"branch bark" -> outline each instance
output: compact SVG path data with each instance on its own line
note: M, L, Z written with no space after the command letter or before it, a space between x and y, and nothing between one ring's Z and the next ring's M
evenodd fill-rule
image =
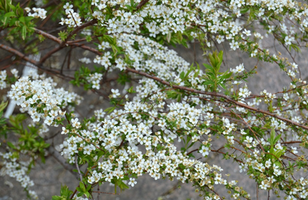
M70 38L80 30L84 28L92 25L96 23L97 23L97 19L94 19L78 27L71 32L64 41L61 41L60 45L49 52L39 61L39 64L43 64L51 55L64 48L65 48L66 45L69 45L67 43ZM53 39L55 39L54 37L53 35ZM57 40L58 42L58 39Z
M137 10L141 9L149 0L143 0L136 6Z
M86 50L88 50L98 55L103 55L102 53L95 49L80 43L76 43L75 41L68 41L65 43L69 46L73 46L82 48ZM42 35L47 38L54 41L55 42L59 44L63 43L62 42L60 39L48 33L36 28L34 28L34 31L39 34Z
M258 113L262 113L266 115L270 116L285 122L289 124L297 126L302 128L306 130L308 130L308 126L302 125L293 121L279 116L273 113L263 110L249 106L232 99L225 95L213 92L205 92L182 86L172 85L168 82L159 78L146 73L131 68L127 68L126 71L141 75L148 78L155 80L163 84L173 88L175 89L179 89L194 93L207 95L212 96L219 97L238 106L254 111ZM23 59L39 67L42 63L41 61L39 62L30 59L22 53L10 47L0 44L0 48L1 48L14 54L19 56ZM99 55L103 54L97 50L90 47L88 47L82 44L74 43L70 43L70 44L81 47L81 48L89 50ZM56 38L50 37L50 39L54 39Z
M66 161L61 154L52 147L49 147L49 154L51 154L61 165L73 175L74 175L77 180L79 179L78 173L77 173L72 170L76 170L76 168L66 162Z
M293 121L279 116L273 113L263 110L249 106L243 103L237 102L238 101L232 99L225 95L213 92L206 92L193 89L182 86L172 85L168 82L157 77L147 74L148 73L138 71L134 69L128 68L125 70L127 71L144 76L145 77L155 80L165 85L166 85L175 89L179 89L194 93L201 94L218 97L223 98L223 99L236 105L256 112L271 116L287 123L293 125L303 128L303 129L308 130L308 126L302 125Z

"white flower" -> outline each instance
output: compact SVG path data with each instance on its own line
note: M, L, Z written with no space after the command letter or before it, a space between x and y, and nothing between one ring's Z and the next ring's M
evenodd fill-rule
M292 153L297 154L298 152L296 147L291 146L292 150L291 151Z
M243 33L247 36L251 36L251 31L249 30L244 29Z
M237 68L233 69L230 69L231 72L236 73L240 73L244 71L244 64L243 63L241 64L235 67Z
M137 182L135 179L136 178L130 178L128 185L132 186L133 188L134 186Z
M206 156L209 155L209 147L204 146L203 145L201 150L199 150L199 153L203 154L202 155L202 156Z
M235 49L239 48L239 43L233 40L232 41L230 44L230 48L234 50L237 50Z
M265 163L265 167L268 168L271 166L271 161L269 160L268 159Z
M112 95L111 94L112 98L118 98L116 97L120 96L120 94L118 89L111 89Z

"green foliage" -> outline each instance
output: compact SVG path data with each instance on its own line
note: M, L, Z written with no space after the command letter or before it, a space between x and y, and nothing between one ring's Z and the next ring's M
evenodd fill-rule
M125 85L127 83L131 82L131 77L128 73L120 72L119 75L118 79L117 77L117 82L121 84L121 85Z
M68 35L69 34L65 31L60 31L58 34L61 40L61 41L65 41Z
M72 198L70 198L73 193L73 191L69 190L69 189L66 185L62 185L61 187L60 196L52 196L52 200L69 200Z
M7 131L6 120L3 116L3 111L7 105L9 103L5 102L1 102L0 107L0 136L3 135L4 135L6 139L7 135Z
M84 195L89 198L91 196L90 192L91 188L91 185L89 184L85 184L82 182L80 182L79 187L76 188L76 189L79 193L76 195L80 197ZM89 186L86 186L87 185Z
M10 116L8 123L8 126L6 130L15 133L18 137L18 143L14 145L12 143L8 142L7 143L9 147L17 151L18 155L21 151L25 152L29 152L31 156L35 157L36 155L40 157L43 163L45 162L45 151L50 145L51 144L45 142L45 140L41 137L39 135L38 130L39 132L39 127L32 126L28 126L24 127L23 122L28 117L24 114L16 114L18 115L14 115ZM34 164L34 159L31 164L31 165Z
M0 5L0 27L6 28L10 28L11 30L10 31L11 35L21 35L22 40L26 40L27 36L29 36L33 33L33 29L34 25L32 21L33 17L28 16L24 16L24 13L23 8L20 7L19 2L17 5L13 5L11 1L9 0L1 0ZM18 38L20 37L15 37Z
M93 84L88 81L88 78L92 75L96 73L101 73L105 71L103 68L95 67L95 70L91 71L88 67L82 66L76 71L75 70L74 79L70 81L70 83L79 87L79 86L83 86L84 90L88 90L92 88Z
M270 144L269 154L267 154L267 158L270 158L272 162L276 164L277 166L282 167L280 160L279 160L281 156L285 153L286 147L282 147L284 148L280 150L274 150L274 147L275 145L279 140L281 136L281 134L276 136L275 134L275 130L273 127L270 134L270 139L269 137L268 141Z
M217 91L217 87L220 86L226 90L225 83L231 76L232 74L232 72L223 72L225 73L220 72L220 67L223 61L223 51L220 51L219 55L216 51L212 54L209 54L209 58L211 65L206 64L202 64L206 67L206 75L204 76L204 80L201 84L206 86L211 90L209 91L215 92Z

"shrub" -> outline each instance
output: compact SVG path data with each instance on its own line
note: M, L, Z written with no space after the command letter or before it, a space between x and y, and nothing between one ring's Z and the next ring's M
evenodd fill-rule
M0 79L0 89L8 89L7 97L18 105L22 113L10 116L7 121L1 114L1 137L6 138L12 132L18 137L13 140L2 140L2 145L7 151L0 154L3 160L2 175L8 175L16 179L28 193L29 198L38 198L35 192L31 190L32 182L27 174L40 158L44 163L46 153L52 149L46 139L49 129L60 129L59 133L67 136L58 149L70 165L80 182L79 186L72 191L63 185L59 196L53 196L53 200L90 198L95 191L93 186L107 182L114 184L114 188L126 189L135 185L139 176L147 173L156 180L165 177L186 183L191 182L204 199L223 199L222 195L215 190L218 185L224 186L231 193L226 198L252 199L252 195L222 174L224 166L210 165L205 158L212 154L222 154L224 159L232 159L234 167L254 180L260 189L281 194L287 199L308 199L307 176L299 176L297 171L306 172L307 164L305 153L308 146L307 105L307 85L293 55L307 45L307 4L295 1L234 1L216 0L167 1L88 0L39 2L25 1L20 4L9 0L0 0L0 13L1 49L8 53L2 60L8 63L2 68ZM274 93L263 91L259 94L252 94L245 82L257 72L257 67L249 70L243 64L222 70L223 56L217 45L222 43L230 45L230 49L243 52L266 63L274 63L289 77L290 85ZM95 110L94 115L86 118L78 117L73 109L87 97L58 87L52 76L70 80L70 84L89 90L108 100L111 107ZM200 43L207 63L189 63L168 47L178 45L189 46L191 41ZM259 45L266 35L280 44L289 54L276 53ZM55 53L68 49L62 65L57 68L48 67L47 62ZM36 70L23 75L13 68L13 64L26 62ZM71 58L71 52L75 47L89 53L83 58ZM77 59L84 64L77 66L73 78L70 73L70 62ZM107 86L112 81L125 86L121 93L118 86L109 90ZM55 48L43 50L45 41L57 43ZM217 140L224 141L224 145L217 149L212 146ZM29 54L42 56L37 60ZM86 166L85 173L80 170L80 166ZM6 105L2 103L0 107L1 112Z

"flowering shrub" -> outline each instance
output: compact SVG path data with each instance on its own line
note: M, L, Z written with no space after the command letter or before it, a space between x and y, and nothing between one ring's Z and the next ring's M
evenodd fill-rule
M75 167L80 184L73 192L63 185L60 196L53 196L53 200L68 199L90 199L95 185L107 182L114 184L115 188L127 189L138 184L138 177L148 173L155 180L166 177L186 183L191 182L204 199L224 199L216 190L217 185L223 185L229 192L228 199L252 199L252 194L247 193L235 180L229 180L223 174L224 166L210 165L203 159L212 154L222 154L225 159L231 159L235 167L255 181L261 190L273 191L289 199L308 199L308 179L304 176L297 176L299 171L306 172L308 166L305 153L308 146L307 95L308 89L292 53L307 46L308 30L308 5L292 0L285 1L191 0L158 0L101 0L53 1L36 5L32 1L17 5L10 1L0 0L0 13L1 49L9 53L15 63L26 61L32 64L41 71L50 74L35 73L21 77L15 69L2 68L0 74L0 88L9 90L6 97L15 101L23 114L13 115L7 121L2 117L0 121L0 135L6 138L8 131L17 134L18 141L2 141L2 147L6 148L7 152L1 152L2 162L1 175L8 175L15 178L28 193L29 198L38 199L36 193L29 188L34 184L26 174L40 157L43 162L50 145L44 138L50 127L59 128L66 137L62 144L57 148L68 163ZM261 61L277 64L290 80L290 86L272 94L265 90L258 94L252 94L245 81L256 73L256 67L248 72L243 63L230 69L222 70L223 52L215 51L215 44L228 43L232 50L239 50ZM82 97L57 86L50 76L58 76L71 79L70 83L93 91L110 101L111 107L96 110L91 118L79 118L74 112L74 107L82 102ZM47 61L53 54L67 48L80 48L93 55L76 59L86 65L79 66L73 77L63 69L64 63L60 69L47 68ZM208 62L190 64L168 47L177 44L188 46L191 41L200 42ZM279 43L288 51L289 55L276 54L260 45L266 35ZM38 62L27 55L37 53L44 39L59 43L56 47L44 54ZM133 80L134 84L120 92L118 88L113 88L105 95L103 85L109 81L117 81L124 85ZM212 144L219 139L225 141L221 148L215 149ZM54 30L49 32L43 29L46 23L55 24ZM263 28L260 32L252 31L256 22ZM80 166L88 166L85 172L80 171ZM2 112L6 106L4 102L0 107ZM69 55L67 67L73 58ZM28 162L21 161L25 157L29 158ZM107 78L116 73L116 78Z

